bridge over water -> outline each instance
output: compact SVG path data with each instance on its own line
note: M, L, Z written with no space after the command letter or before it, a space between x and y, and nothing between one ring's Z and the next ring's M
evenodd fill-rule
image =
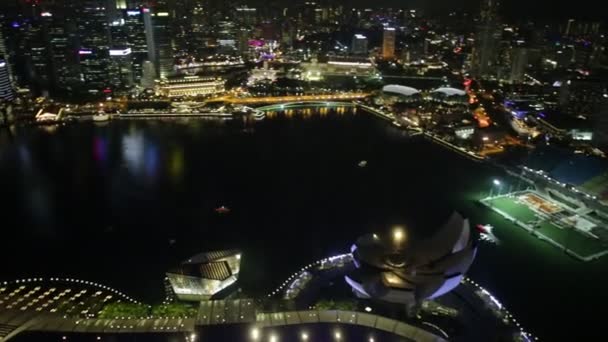
M24 332L84 333L95 334L150 333L193 333L210 326L245 324L260 328L325 323L353 325L384 331L409 340L427 342L435 341L440 342L446 340L425 330L409 324L380 316L362 312L331 310L319 310L276 312L259 312L255 305L253 300L226 300L202 302L196 318L97 319L88 319L66 318L59 315L41 314L11 310L0 313L0 341L5 342Z
M351 92L347 93L328 94L310 95L296 95L278 96L256 97L246 97L222 96L206 100L205 103L221 102L234 104L253 105L257 104L276 103L301 102L306 101L349 101L362 99L372 94L369 93L356 92Z

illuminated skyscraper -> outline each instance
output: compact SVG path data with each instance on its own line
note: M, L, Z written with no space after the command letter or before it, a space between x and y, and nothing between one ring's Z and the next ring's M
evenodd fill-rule
M144 88L149 89L153 89L155 85L156 73L155 67L154 64L150 61L144 61L142 67L142 73L141 86Z
M4 100L9 101L14 99L14 93L9 75L8 63L0 55L0 100Z
M166 6L162 6L160 1L155 8L143 8L144 21L148 51L148 59L154 63L158 75L162 78L168 77L173 71L173 50L171 38L172 26L171 16Z
M497 55L500 36L500 32L498 24L498 10L499 4L498 0L483 0L482 4L480 24L478 30L475 47L473 53L473 63L471 73L476 77L484 78L496 76L497 69L496 64Z
M395 28L387 27L384 29L383 36L382 57L387 60L395 58L395 47L396 33Z
M89 92L95 92L104 89L107 85L108 78L110 35L109 23L106 10L104 6L105 0L83 0L79 3L77 28L80 41L80 48L78 52L80 64L81 78Z
M510 78L510 82L517 83L523 81L528 63L528 50L525 48L517 48L513 50L512 57L512 66Z
M126 37L126 46L131 49L131 56L133 67L133 78L135 83L140 83L143 75L143 64L148 58L148 49L145 25L144 24L144 15L140 9L131 9L123 12L124 14L124 29Z
M9 80L13 81L12 68L8 60L9 56L8 52L6 48L6 43L3 34L3 30L1 25L0 28L0 58L1 58L5 61Z
M355 34L353 38L352 43L351 52L356 55L366 55L368 52L368 40L366 36L359 34Z

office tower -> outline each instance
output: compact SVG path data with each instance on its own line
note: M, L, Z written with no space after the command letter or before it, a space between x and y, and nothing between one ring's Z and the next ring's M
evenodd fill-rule
M148 55L148 59L154 63L157 75L161 78L167 78L173 71L174 60L173 59L173 50L171 38L172 26L172 20L166 6L161 6L160 1L155 8L143 8L144 22L146 36Z
M143 62L143 67L142 65L143 72L141 82L141 86L144 88L149 89L153 89L155 85L156 73L156 68L154 64L150 61L147 60Z
M81 78L87 90L94 93L105 88L107 85L109 63L110 31L107 13L105 9L103 0L82 0L78 6L77 29L80 40L80 47L78 51L80 66Z
M574 19L569 19L567 23L566 28L564 34L566 36L570 36L570 35L572 32L575 21Z
M144 14L142 10L138 9L130 9L123 12L124 14L124 33L126 37L125 46L131 49L132 70L133 74L133 80L137 85L141 82L143 75L143 64L148 58L148 49L146 33L146 29L144 23Z
M134 81L133 76L132 50L128 47L123 47L119 48L113 48L109 50L110 59L109 72L109 83L115 88L132 86Z
M524 48L514 48L512 54L512 65L510 77L510 82L514 83L518 83L524 80L525 73L528 63L528 49Z
M241 24L242 25L252 26L257 24L257 9L255 8L249 7L245 5L246 6L241 6L236 8L236 10L235 14L237 23Z
M386 27L383 32L383 38L382 55L383 59L394 59L395 55L395 47L396 33L395 28Z
M356 55L366 55L368 52L368 40L366 36L359 34L355 34L352 41L351 52Z
M473 53L473 63L471 72L475 77L488 78L495 77L497 72L496 62L500 38L500 32L497 21L498 17L497 11L499 4L497 0L484 0L482 4L481 17Z
M3 26L0 25L0 58L2 58L6 64L5 67L6 67L9 79L12 83L13 79L13 72L12 67L9 61L9 54L6 47L6 42L4 38Z
M14 99L14 92L12 86L11 80L9 74L8 64L5 59L0 56L0 100L6 101L10 101Z

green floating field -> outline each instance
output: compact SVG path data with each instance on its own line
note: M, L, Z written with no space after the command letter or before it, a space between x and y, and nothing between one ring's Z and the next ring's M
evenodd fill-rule
M586 236L573 229L562 229L548 221L542 220L537 231L547 237L582 257L587 257L599 253L608 249L599 241ZM486 203L524 223L530 223L539 219L534 211L527 206L516 202L516 199L507 197L501 197L486 201Z
M506 197L499 197L486 202L487 203L504 212L508 214L516 219L525 223L538 219L537 218L534 211L529 208L525 205L516 202L515 199Z
M539 232L565 247L566 248L582 256L589 256L603 251L607 249L599 241L586 236L573 229L561 229L549 222L544 221L540 223Z

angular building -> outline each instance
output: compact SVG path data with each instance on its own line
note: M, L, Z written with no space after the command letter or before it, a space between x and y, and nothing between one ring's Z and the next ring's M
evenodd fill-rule
M240 269L241 252L237 250L225 250L198 254L185 261L178 267L166 273L167 279L170 285L170 289L179 300L188 301L199 301L208 300L233 284L238 280Z
M463 218L459 213L453 213L447 222L430 238L420 239L410 236L406 230L397 229L388 234L371 234L361 237L351 248L356 269L344 277L347 283L351 286L355 294L361 298L369 298L396 304L404 304L409 314L414 314L423 300L436 298L449 292L458 286L472 263L476 252L476 237L470 226L468 219Z

